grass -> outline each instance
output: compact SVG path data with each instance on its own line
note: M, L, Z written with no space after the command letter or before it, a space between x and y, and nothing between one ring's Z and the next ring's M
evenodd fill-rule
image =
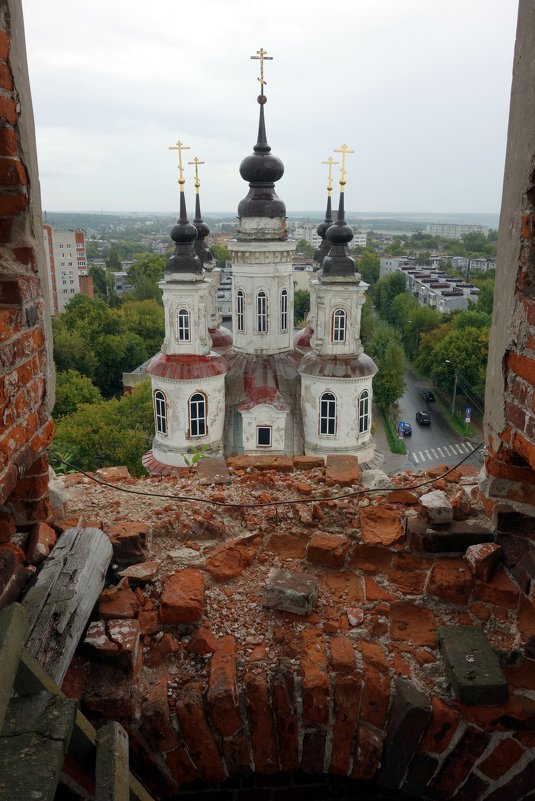
M398 438L398 435L396 427L388 411L381 407L381 413L383 418L385 431L390 447L392 453L406 455L407 451L404 441Z
M465 423L464 418L461 414L457 412L452 415L450 408L445 402L442 396L435 391L437 402L443 415L449 422L456 432L462 436L467 438L475 436L475 431L470 425Z

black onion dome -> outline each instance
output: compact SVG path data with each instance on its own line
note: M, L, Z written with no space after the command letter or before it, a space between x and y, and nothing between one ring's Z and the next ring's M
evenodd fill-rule
M238 216L243 217L286 217L285 203L274 192L274 183L284 175L284 166L281 160L271 153L271 148L267 142L264 115L264 106L266 99L262 94L258 99L260 106L258 140L253 149L253 154L243 159L240 165L240 173L243 179L249 182L250 190L246 198L241 201L238 207Z
M208 226L203 220L201 215L199 194L197 192L196 197L196 207L195 216L193 223L197 232L197 237L194 243L194 249L203 266L209 270L213 268L214 256L211 250L206 244L204 240L210 234L210 230Z
M187 218L185 199L183 190L180 194L180 215L178 220L171 230L171 238L176 244L175 251L168 260L165 272L166 280L173 280L173 276L182 273L202 273L203 269L202 263L196 254L193 245L194 240L197 238L197 229Z
M356 274L355 260L349 254L347 246L354 236L352 229L345 221L344 214L344 193L341 192L337 219L335 223L328 228L326 232L326 240L331 246L328 253L323 260L321 271L324 276L352 276Z
M330 250L331 244L326 238L326 233L328 229L333 223L331 203L331 198L329 194L327 201L327 205L325 219L317 228L317 234L321 237L322 241L318 248L316 249L313 257L315 262L320 266L324 258Z

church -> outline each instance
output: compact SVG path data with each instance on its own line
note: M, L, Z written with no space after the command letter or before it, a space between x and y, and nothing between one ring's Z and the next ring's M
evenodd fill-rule
M255 57L260 61L259 127L253 153L242 160L239 174L250 185L248 194L239 204L236 237L228 243L232 275L232 333L222 326L217 306L218 269L205 240L210 231L201 216L197 158L195 164L196 209L193 223L187 219L183 157L184 144L177 142L181 213L170 235L176 246L161 283L165 320L165 337L160 351L148 364L153 394L155 433L152 448L143 458L144 467L152 474L170 473L188 464L193 453L227 457L239 454L303 455L324 456L332 453L356 455L362 464L371 461L375 451L372 433L372 381L378 367L364 352L360 337L361 311L367 289L347 248L354 234L345 221L344 206L346 144L337 151L341 156L339 207L334 221L331 208L331 157L325 221L317 228L322 241L315 255L316 269L310 280L310 311L306 327L295 335L293 327L294 289L291 266L297 242L289 238L285 204L275 193L275 184L284 174L284 163L272 153L266 137L263 65L266 53L262 48Z

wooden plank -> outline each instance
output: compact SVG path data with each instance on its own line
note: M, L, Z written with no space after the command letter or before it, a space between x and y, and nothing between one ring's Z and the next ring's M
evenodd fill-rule
M54 682L61 684L92 610L103 588L106 573L112 557L112 548L109 538L99 529L77 527L64 532L44 564L36 580L23 601L29 620L29 633L26 645L27 649L39 662Z
M95 801L129 801L129 768L128 735L121 725L114 721L110 721L97 732L97 747L95 781Z
M58 780L68 746L74 723L76 705L74 701L44 692L36 696L13 699L9 706L0 739L0 801L37 798L41 801L54 801Z
M26 610L19 604L15 603L0 611L0 731L2 728L17 671L20 658L26 638L28 625Z
M17 693L22 696L34 695L42 690L65 697L60 689L49 677L37 661L24 648L14 686ZM96 731L92 725L78 709L77 711L69 748L69 752L76 760L90 775L94 775L96 752ZM130 773L129 781L130 791L130 801L154 801L153 796L148 792L134 775Z

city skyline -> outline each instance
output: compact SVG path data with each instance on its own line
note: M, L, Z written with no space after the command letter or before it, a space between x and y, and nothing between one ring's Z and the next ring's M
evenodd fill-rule
M357 152L347 158L346 208L401 213L497 213L500 205L516 18L515 5L475 0L466 7L460 1L428 3L410 0L401 7L389 0L379 7L367 0L357 6L342 0L336 15L326 16L323 4L297 2L289 8L276 0L261 20L258 10L239 0L224 7L211 0L183 9L163 0L148 14L139 1L104 5L101 0L73 11L65 0L52 0L44 7L35 0L25 0L24 11L37 138L43 209L63 211L85 209L164 212L178 209L176 158L167 149L179 139L190 147L188 162L196 156L206 163L201 168L202 211L232 213L248 189L237 170L242 159L252 151L257 129L258 62L249 60L262 45L274 59L265 65L267 135L273 153L283 160L286 170L276 189L288 209L321 209L325 202L327 171L321 163L344 142ZM188 205L193 212L193 173L187 166Z

